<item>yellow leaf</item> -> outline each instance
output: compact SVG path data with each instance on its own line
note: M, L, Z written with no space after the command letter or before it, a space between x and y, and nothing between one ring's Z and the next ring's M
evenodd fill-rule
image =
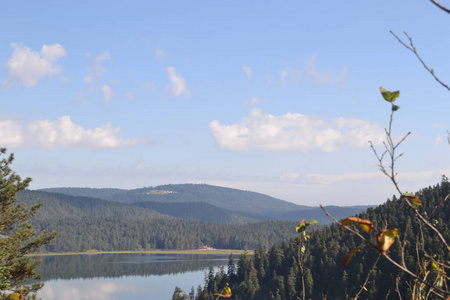
M390 247L394 242L396 237L398 236L398 229L394 229L390 228L392 229L385 229L378 233L376 237L379 248L379 250L381 254L385 254Z
M341 222L341 223L343 226L347 226L352 222L358 223L361 228L366 232L370 234L374 226L371 221L355 217L349 217Z
M341 265L342 267L346 265L349 262L353 255L361 251L360 250L359 248L354 248L356 249L351 250L348 255L343 258Z

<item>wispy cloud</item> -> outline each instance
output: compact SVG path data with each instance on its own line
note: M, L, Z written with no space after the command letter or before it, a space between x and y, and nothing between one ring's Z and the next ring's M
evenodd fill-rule
M233 125L223 125L217 120L210 123L209 127L219 147L235 151L243 151L255 149L260 150L287 151L295 151L306 152L316 150L331 152L346 147L361 147L366 146L369 140L376 144L380 144L384 136L383 127L365 120L349 118L340 118L328 120L306 115L291 113L279 116L275 116L262 112L259 108L255 108L250 111L250 116L243 118L241 122Z
M190 92L187 88L186 84L186 80L178 73L176 71L174 67L167 67L166 70L171 83L167 88L171 95L175 97L184 96L190 96Z
M252 69L248 66L247 65L243 65L242 68L243 71L245 72L246 76L250 78L251 76L252 78L253 73Z
M159 49L155 51L155 55L156 59L160 60L160 61L166 58L167 56L165 52L161 50L159 50Z
M342 67L340 71L337 71L332 69L328 69L325 71L319 70L316 65L318 60L318 55L314 54L305 64L305 70L307 74L312 78L314 82L321 84L342 83L345 81L348 72L346 66Z
M18 44L12 43L11 46L14 50L10 59L4 65L8 71L7 77L4 83L5 86L9 86L13 82L18 81L23 85L27 87L32 87L37 85L39 80L45 77L49 77L58 74L62 71L63 67L59 65L55 65L56 61L63 57L67 54L65 48L59 44L43 45L39 52L31 50L31 48Z
M135 93L131 92L127 92L125 96L126 96L126 98L130 100L134 100L138 99L138 95Z
M94 81L96 79L101 77L103 73L104 73L108 70L103 66L103 62L106 60L111 59L111 54L107 51L106 51L101 54L95 57L91 64L88 67L87 74L84 78L84 82L90 83ZM86 55L89 59L91 55L89 53Z
M258 97L252 97L251 99L244 102L243 105L244 106L251 106L261 103L265 102L265 99Z
M107 105L108 105L112 98L114 94L110 86L108 85L103 85L102 89L101 90L103 94L104 100L104 104Z
M85 148L89 149L104 148L118 148L135 146L146 142L146 140L137 138L125 139L117 136L121 130L120 127L112 128L110 123L92 129L88 129L76 124L72 121L69 115L58 118L55 122L45 119L34 120L27 123L21 122L14 120L0 120L0 138L4 146L11 147L35 147L51 149L58 146L63 147Z

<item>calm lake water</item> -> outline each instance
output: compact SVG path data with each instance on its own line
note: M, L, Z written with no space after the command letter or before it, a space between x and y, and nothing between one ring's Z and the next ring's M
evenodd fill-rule
M132 299L161 300L171 300L176 285L189 293L192 287L196 288L200 283L203 287L205 275L209 272L209 266L214 266L217 272L220 266L226 266L228 262L228 255L216 255L196 254L192 255L180 254L99 254L91 255L45 256L39 270L45 284L44 288L39 291L38 298L45 300L126 300ZM236 263L239 257L235 254L234 258Z

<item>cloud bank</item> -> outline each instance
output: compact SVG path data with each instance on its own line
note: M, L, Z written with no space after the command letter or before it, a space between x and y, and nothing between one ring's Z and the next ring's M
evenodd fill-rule
M360 147L367 146L370 139L375 145L382 142L384 135L383 127L365 120L349 118L340 118L328 120L296 113L289 113L279 116L275 116L262 112L259 108L255 108L250 111L250 116L243 118L241 122L233 125L223 125L217 120L210 123L209 127L219 147L234 151L259 150L290 151L296 151L305 152L318 150L326 152L332 152L345 147Z
M26 124L13 120L0 120L0 139L5 147L35 147L51 149L55 147L68 147L94 149L99 148L119 148L136 146L145 142L147 140L135 138L126 139L116 136L120 131L120 127L112 128L110 123L91 129L87 129L72 122L70 116L61 116L58 120L53 122L47 119L35 120Z

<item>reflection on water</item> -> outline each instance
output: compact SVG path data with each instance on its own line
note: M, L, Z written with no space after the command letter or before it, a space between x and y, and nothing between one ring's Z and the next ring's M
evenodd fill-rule
M39 270L46 284L37 296L43 300L103 300L110 299L121 300L138 299L161 300L171 299L175 286L178 286L189 292L192 287L196 288L199 284L203 284L205 275L209 266L217 267L226 265L228 261L228 255L182 255L146 254L100 254L96 255L44 256Z
M228 255L184 254L175 255L157 254L99 254L95 255L78 255L56 256L47 256L43 257L43 262L37 271L44 275L44 280L55 279L71 279L82 278L134 276L137 275L143 276L186 273L184 272L194 271L209 267L210 265L215 266L226 265L228 261Z

